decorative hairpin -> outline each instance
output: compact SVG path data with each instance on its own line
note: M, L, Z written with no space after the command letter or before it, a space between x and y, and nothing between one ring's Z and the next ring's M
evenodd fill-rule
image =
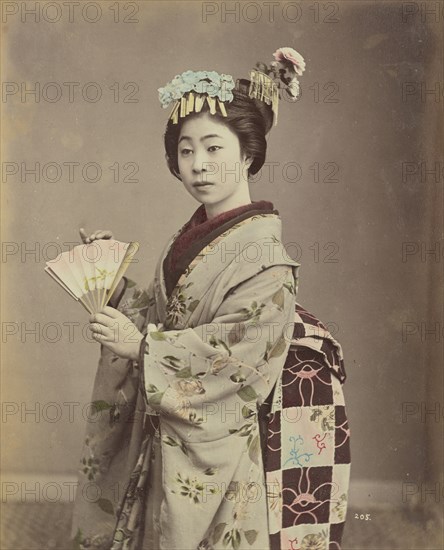
M226 101L231 102L233 98L232 90L234 89L235 85L232 75L219 74L215 71L194 71L188 70L177 76L164 87L158 89L159 95L159 99L163 108L167 108L172 102L175 102L172 110L170 116L174 123L178 123L178 116L183 117L193 111L200 112L205 102L209 105L211 114L215 114L218 107L223 116L227 116L224 104Z
M167 108L170 104L174 102L173 108L169 117L176 125L179 117L185 117L191 112L200 112L206 101L210 109L210 114L215 114L218 109L225 118L227 115L224 103L232 101L234 97L232 90L239 85L239 80L235 83L232 75L220 74L215 71L194 71L188 70L177 76L164 87L158 89L160 102L163 108ZM300 88L297 75L302 75L305 68L305 63L303 57L293 49L288 47L280 48L273 54L275 61L268 65L260 62L256 63L256 68L250 72L250 84L248 94L250 98L256 98L272 106L275 121L273 125L277 125L278 105L280 96L280 85L275 81L280 81L285 84L291 101L296 101L300 93Z

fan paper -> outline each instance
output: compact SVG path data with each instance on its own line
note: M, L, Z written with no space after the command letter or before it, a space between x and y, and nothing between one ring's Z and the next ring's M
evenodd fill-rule
M135 242L125 243L112 239L99 239L89 244L79 245L68 251L61 253L53 260L46 262L45 270L71 297L80 302L89 313L94 313L101 310L108 302L139 248L139 243Z

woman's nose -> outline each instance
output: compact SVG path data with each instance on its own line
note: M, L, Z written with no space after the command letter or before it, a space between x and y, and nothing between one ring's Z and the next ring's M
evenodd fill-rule
M207 155L205 151L199 151L201 152L196 152L194 156L193 166L193 170L195 173L199 173L203 171L207 171L208 167L208 159Z

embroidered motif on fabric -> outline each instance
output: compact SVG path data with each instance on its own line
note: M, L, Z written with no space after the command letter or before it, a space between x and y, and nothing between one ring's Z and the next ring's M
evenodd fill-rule
M299 434L297 437L293 436L290 436L289 440L293 442L293 447L290 451L290 458L287 459L283 465L283 467L287 465L288 462L292 462L293 465L297 465L302 467L303 465L299 459L304 459L305 463L308 463L313 453L306 453L308 452L300 453L302 449L302 445L304 444L304 440ZM301 447L300 449L295 448L298 446Z

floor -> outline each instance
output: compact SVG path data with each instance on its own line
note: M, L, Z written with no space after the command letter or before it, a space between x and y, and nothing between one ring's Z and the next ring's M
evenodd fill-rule
M359 519L359 514L349 509L347 515L347 521L343 543L343 550L444 550L444 535L442 519L419 517L413 512L375 511L370 514L370 520ZM51 503L37 504L10 503L2 506L1 520L2 525L1 550L72 550L65 539L70 531L70 520L72 504Z

